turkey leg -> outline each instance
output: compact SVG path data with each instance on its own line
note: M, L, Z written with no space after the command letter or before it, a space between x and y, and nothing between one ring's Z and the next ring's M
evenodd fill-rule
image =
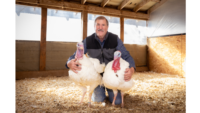
M83 95L82 96L80 103L81 105L83 101L83 99L87 91L87 87L83 86L80 86L79 84L79 86L82 90Z
M124 92L121 91L121 98L122 100L121 107L124 108Z
M114 96L113 100L112 105L115 106L115 102L117 95L118 90L117 92L117 90L113 90Z

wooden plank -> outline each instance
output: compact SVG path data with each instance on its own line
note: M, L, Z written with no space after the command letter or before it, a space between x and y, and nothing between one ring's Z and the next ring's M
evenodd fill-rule
M122 16L128 18L137 19L148 20L149 18L149 14L141 13L137 13L130 11L119 10L111 8L106 8L95 6L89 5L75 4L77 3L64 2L64 7L62 4L58 4L58 5L57 7L55 3L54 5L52 4L48 4L42 3L44 4L37 3L39 4L33 4L21 2L16 2L17 4L24 5L32 6L37 7L49 8L61 10L74 11L80 12L85 11L89 12L87 13L97 14L101 14L106 15L119 17Z
M81 0L81 4L86 4L84 3L88 0Z
M104 10L103 14L106 13L106 14L110 14L121 15L121 11L116 9L108 8L104 8Z
M54 1L50 0L40 0L39 6L40 5L48 6L47 5L49 6L60 7L62 8L63 6L63 2L61 1L56 1L52 0Z
M185 68L186 64L185 65L186 61L186 35L181 35L181 74L184 78L186 74L186 66Z
M42 12L41 16L42 14L41 18L42 16L41 21L41 33L40 48L40 69L38 70L43 71L45 70L46 62L46 34L47 20L47 8L42 8Z
M136 72L140 72L149 71L149 68L146 66L142 67L136 67Z
M38 2L38 0L16 0L16 2L21 2L28 3L37 4Z
M149 68L149 42L148 38L150 37L147 37L147 55L146 53L147 57L146 59L147 63L147 67ZM146 23L146 27L148 28L148 20Z
M181 56L182 58L181 46L182 42L181 44L182 37L181 35L177 35L175 36L157 37L152 38L148 38L149 56L149 70L152 71L160 73L177 74L175 75L183 76L182 73L182 65Z
M104 12L104 8L100 7L99 7L88 5L87 8L88 13L91 12L97 12L101 14Z
M121 15L128 18L131 17L136 19L140 19L147 20L149 19L149 14L139 13L128 11L123 11L122 9L121 14Z
M130 0L123 0L123 1L118 7L119 10L123 9L128 3Z
M159 7L164 4L167 0L161 0L161 1L152 7L148 10L148 14L152 13L154 11Z
M103 0L101 4L101 7L103 7L111 0Z
M152 0L144 0L138 4L133 10L135 12L139 11L140 7L141 8L146 4Z
M88 15L87 11L82 11L81 15L82 27L82 39L84 40L87 36L87 19Z
M161 1L162 0L150 0L153 2L157 2L157 3Z
M68 76L68 69L64 70L58 70L44 71L26 71L16 72L16 80L18 80L28 78L35 78L40 77L55 76Z
M147 4L147 3L152 1L153 2L160 2L160 0L144 0L141 2L136 6L135 7L133 10L135 12L139 11L143 6Z
M124 17L120 17L120 38L122 41L123 43L124 41Z
M68 2L64 2L64 8L75 9L81 10L80 11L85 9L85 5L73 3Z

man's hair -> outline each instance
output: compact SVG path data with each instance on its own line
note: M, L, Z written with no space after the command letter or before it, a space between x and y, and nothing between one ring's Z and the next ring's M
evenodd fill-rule
M105 19L106 21L108 27L109 25L108 20L103 16L100 16L96 18L95 21L94 25L95 25L97 20L100 20Z

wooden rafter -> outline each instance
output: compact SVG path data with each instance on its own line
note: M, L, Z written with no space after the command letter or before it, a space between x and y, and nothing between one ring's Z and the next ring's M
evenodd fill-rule
M111 0L103 0L101 4L101 7L103 7Z
M84 3L88 0L81 0L81 4L86 4Z
M159 2L163 0L161 0L150 0L153 2Z
M152 13L154 11L168 0L161 0L161 1L152 7L148 10L148 14Z
M118 7L119 10L123 9L128 3L130 0L123 0L123 1Z
M138 4L133 10L135 12L139 11L144 5L151 1L154 2L160 2L160 0L144 0Z
M38 0L16 0L16 2L24 2L28 3L37 4L38 2Z
M106 15L114 16L118 17L122 16L126 18L140 19L147 20L149 19L149 14L141 13L137 13L130 11L119 10L110 8L101 7L89 5L84 5L75 3L67 2L64 1L64 7L63 4L61 1L56 1L55 3L47 2L49 1L44 1L42 2L41 2L37 4L28 3L24 2L16 2L16 4L32 6L39 7L51 8L61 10L59 9L70 11L74 11L78 12L87 11L89 13L101 15L101 14Z

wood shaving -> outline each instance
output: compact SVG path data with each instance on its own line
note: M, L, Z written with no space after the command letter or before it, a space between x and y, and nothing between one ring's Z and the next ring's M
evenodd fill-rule
M177 75L166 74L151 72L136 72L133 76L135 83L132 89L126 92L125 97L124 95L125 108L121 108L120 105L116 105L114 108L108 100L102 103L92 102L92 107L90 108L87 107L88 97L88 92L83 101L83 104L79 104L82 94L81 90L70 80L68 76L56 77L48 77L30 78L22 80L16 80L16 113L110 113L108 112L115 113L154 113L158 112L167 113L186 113L186 89L185 78L180 77Z

